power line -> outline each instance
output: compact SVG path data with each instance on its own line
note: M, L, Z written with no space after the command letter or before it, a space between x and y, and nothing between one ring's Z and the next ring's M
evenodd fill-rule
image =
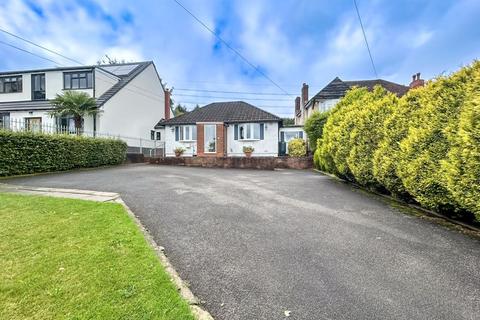
M2 44L16 49L29 54L45 60L52 62L57 65L64 66L64 65L46 57L42 56L27 50L13 45L0 40L1 45Z
M180 100L175 102L177 103L175 104L190 104L194 105L199 104L199 105L204 104L208 104L214 102L212 101L205 101L201 102L195 101L188 101ZM257 107L267 108L284 109L293 109L293 106L284 106L278 105L274 106L270 105L258 105Z
M279 93L268 93L252 92L232 91L225 91L213 90L195 89L175 88L175 91L179 91L198 92L219 93L232 94L236 94L255 95L267 95L280 96L284 96L287 94ZM290 94L288 95L292 95L294 94Z
M256 66L245 57L237 50L228 44L228 43L209 27L196 16L177 0L172 0L176 3L182 8L199 23L206 29L211 33L221 42L238 56L246 63L251 66L254 70L264 77L270 82L284 93L288 95L288 92L285 90L268 76L263 72Z
M364 39L368 52L372 66L376 78L378 78L378 76L376 68L374 62L369 45L367 39L366 35L362 21L357 4L356 0L353 0L357 14L362 31Z
M183 94L174 94L174 96L192 97L203 98L222 99L226 99L243 100L241 99L247 100L266 101L291 101L291 99L284 99L268 98L270 99L264 98L253 98L239 97L235 97L215 96L205 96L201 95Z
M9 35L16 38L33 45L49 52L57 55L63 58L78 64L83 65L83 63L76 60L68 57L53 50L40 45L35 43L34 42L17 35L5 30L0 28L0 31Z

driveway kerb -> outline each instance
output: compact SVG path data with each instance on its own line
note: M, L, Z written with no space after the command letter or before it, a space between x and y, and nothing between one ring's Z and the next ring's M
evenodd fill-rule
M199 320L212 320L214 319L209 312L202 308L199 301L181 278L170 262L163 247L158 245L149 232L133 212L122 199L118 193L73 189L34 187L6 184L0 183L0 193L9 193L37 195L86 200L100 202L114 202L122 205L141 231L148 244L152 247L165 270L169 275L183 299L187 301L194 316Z

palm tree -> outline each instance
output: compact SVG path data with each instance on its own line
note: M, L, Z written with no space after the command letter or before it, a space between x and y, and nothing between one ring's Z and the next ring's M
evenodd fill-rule
M70 91L65 91L63 95L58 95L50 102L55 108L49 113L53 116L61 117L68 116L73 117L75 125L76 132L80 134L82 127L82 118L89 115L96 116L100 111L96 105L96 100L84 92Z

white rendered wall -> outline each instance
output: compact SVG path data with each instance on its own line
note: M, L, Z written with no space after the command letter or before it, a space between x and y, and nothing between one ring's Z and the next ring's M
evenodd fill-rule
M56 121L55 117L51 117L47 112L48 111L31 111L33 112L25 111L11 111L10 114L10 121L12 121L12 123L19 122L20 124L24 124L25 122L25 118L35 118L39 117L42 118L42 126L52 126L52 127L56 125Z
M178 147L181 147L185 149L183 156L191 156L196 155L197 143L196 141L189 142L175 141L175 126L166 126L164 131L165 143L165 154L167 157L171 157L175 156L174 149Z
M162 85L153 65L149 65L146 69L123 88L102 106L102 112L97 123L97 130L100 132L106 132L111 134L139 138L146 140L150 140L150 132L158 121L164 117L164 101L165 97Z
M116 77L100 69L96 68L95 71L95 97L98 98L115 84L119 81Z
M252 156L278 156L278 141L279 143L278 134L278 122L266 122L264 126L264 140L234 140L234 124L230 124L227 128L227 135L226 139L227 143L227 156L244 156L243 150L243 146L253 146L255 150L252 154Z

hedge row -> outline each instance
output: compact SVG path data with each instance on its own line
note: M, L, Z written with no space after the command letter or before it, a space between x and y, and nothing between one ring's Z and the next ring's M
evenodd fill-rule
M27 132L16 132L0 130L0 176L6 176L44 172L58 171L84 167L91 167L120 164L124 161L127 147L125 143L120 140L63 135L51 135Z
M331 112L323 130L323 136L318 140L314 158L315 165L319 168L360 184L372 189L388 192L400 198L414 200L427 208L468 219L474 219L474 214L480 222L480 61L470 65L449 76L442 76L428 83L424 87L411 90L400 99L380 87L375 87L371 92L364 88L355 88L349 91Z

